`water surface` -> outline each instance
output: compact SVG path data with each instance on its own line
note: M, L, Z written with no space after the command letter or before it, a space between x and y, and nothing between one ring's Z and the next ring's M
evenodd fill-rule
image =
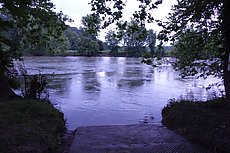
M161 119L161 109L167 104L168 100L173 98L186 97L200 99L206 99L209 91L206 91L203 87L219 80L212 78L206 80L193 78L183 79L173 69L170 65L161 66L156 68L141 63L141 58L107 57L25 57L24 62L29 74L35 74L39 73L46 74L51 80L48 86L49 95L53 103L63 111L67 120L68 128L73 129L80 126L102 125L121 124L135 124L147 119L151 123L160 123Z

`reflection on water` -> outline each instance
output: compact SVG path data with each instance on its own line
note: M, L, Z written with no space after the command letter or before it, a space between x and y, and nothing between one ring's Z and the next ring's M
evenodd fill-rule
M171 66L164 66L155 68L140 63L141 59L135 58L97 57L88 58L86 57L24 57L25 64L29 74L33 74L40 73L52 76L48 88L52 102L58 106L64 112L68 125L69 129L74 129L79 126L99 125L108 124L134 124L140 122L149 122L160 123L161 117L161 110L167 103L169 99L178 98L181 96L199 99L206 99L209 93L202 87L219 80L211 78L206 80L190 78L188 79L181 79Z

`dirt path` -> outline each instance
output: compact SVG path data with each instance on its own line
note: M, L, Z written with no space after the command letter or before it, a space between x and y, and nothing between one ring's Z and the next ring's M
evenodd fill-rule
M162 126L157 125L141 124L136 125L130 125L108 126L83 127L78 128L74 139L70 149L70 153L211 153L203 149L190 143L186 140L173 132Z

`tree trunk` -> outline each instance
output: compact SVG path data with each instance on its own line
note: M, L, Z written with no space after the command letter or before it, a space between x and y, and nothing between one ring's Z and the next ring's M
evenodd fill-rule
M230 4L230 0L224 0L224 4L223 19L223 27L222 27L224 39L224 53L225 51L224 60L224 84L226 96L227 99L230 99L230 66L227 65L230 65L230 60L229 62L230 54L230 10L229 12Z

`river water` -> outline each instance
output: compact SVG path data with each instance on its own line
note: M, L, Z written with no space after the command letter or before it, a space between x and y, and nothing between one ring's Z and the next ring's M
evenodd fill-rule
M165 65L155 68L148 65L142 64L140 58L110 57L28 57L24 57L25 66L29 74L37 74L39 73L47 75L50 80L47 89L49 93L51 101L64 112L68 128L73 129L80 126L125 124L134 124L145 121L152 123L160 124L161 120L161 109L167 104L169 99L178 98L182 97L203 100L207 99L212 91L207 91L203 88L220 80L213 78L209 78L205 80L192 78L181 79L177 71L176 73L170 65Z

